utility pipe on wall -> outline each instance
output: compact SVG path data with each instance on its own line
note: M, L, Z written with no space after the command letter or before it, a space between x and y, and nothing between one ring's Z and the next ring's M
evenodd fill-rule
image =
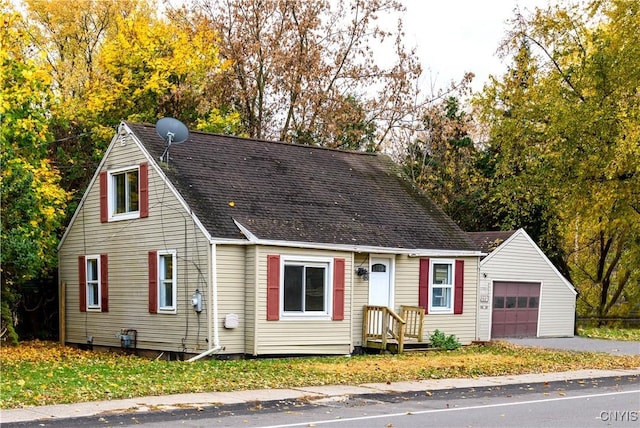
M189 359L188 362L193 362L219 351L224 348L220 344L219 338L218 319L217 267L216 256L216 244L212 242L210 245L210 255L211 267L210 272L211 274L209 282L210 283L208 299L210 303L209 307L212 307L212 315L207 310L208 322L208 342L210 345L213 341L213 347L204 352Z

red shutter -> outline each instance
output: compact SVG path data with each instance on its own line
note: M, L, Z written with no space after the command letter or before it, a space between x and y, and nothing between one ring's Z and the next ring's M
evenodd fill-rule
M100 196L99 194L100 204L100 222L108 222L108 187L107 183L108 179L106 171L101 171L99 177L99 190Z
M345 292L345 259L339 258L334 258L333 275L333 315L332 319L335 321L344 320Z
M455 273L454 296L454 314L463 314L464 283L464 260L455 260Z
M108 301L108 258L107 254L100 254L100 271L101 301L101 312L109 312Z
M157 259L157 251L150 251L148 254L148 279L149 313L157 313L158 299L157 290L158 292L158 282Z
M139 203L140 217L143 218L148 217L149 213L149 200L148 193L149 195L148 178L148 163L141 163L139 167Z
M267 320L272 321L279 320L279 309L280 297L279 293L280 289L280 255L267 255Z
M79 283L79 310L82 312L86 312L87 308L86 295L86 264L84 256L79 256L78 259Z
M419 282L418 286L419 296L419 306L424 308L428 312L429 291L429 267L430 263L428 258L421 258L419 261Z

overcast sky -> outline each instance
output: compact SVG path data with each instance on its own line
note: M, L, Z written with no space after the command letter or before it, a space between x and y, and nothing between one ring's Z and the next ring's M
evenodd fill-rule
M506 64L501 62L495 53L508 28L506 21L514 16L514 10L518 5L522 11L533 11L537 7L547 7L548 0L402 0L408 10L403 20L406 28L406 41L408 47L417 47L417 52L423 66L425 79L435 79L435 89L446 87L451 80L459 81L468 70L476 75L472 86L475 91L480 90L490 74L500 76L506 69Z

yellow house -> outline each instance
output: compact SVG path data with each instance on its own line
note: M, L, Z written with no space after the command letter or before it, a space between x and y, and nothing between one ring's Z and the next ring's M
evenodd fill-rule
M476 339L477 287L481 253L468 238L431 200L414 188L388 156L193 132L184 143L168 145L152 125L121 122L59 245L59 279L65 294L61 336L66 344L112 348L125 348L185 356L234 355L353 354L368 346L367 327L363 325L367 307L385 308L384 317L400 314L403 307L424 308L424 317L418 319L425 336L436 329L456 335L463 345ZM384 318L376 328L391 326Z

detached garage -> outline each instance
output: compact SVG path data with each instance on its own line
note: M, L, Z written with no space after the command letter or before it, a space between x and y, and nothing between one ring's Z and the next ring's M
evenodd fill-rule
M576 292L573 286L560 273L522 228L516 231L480 232L468 233L470 237L483 252L489 254L480 262L480 281L479 285L477 339L484 341L504 337L569 337L574 335Z

